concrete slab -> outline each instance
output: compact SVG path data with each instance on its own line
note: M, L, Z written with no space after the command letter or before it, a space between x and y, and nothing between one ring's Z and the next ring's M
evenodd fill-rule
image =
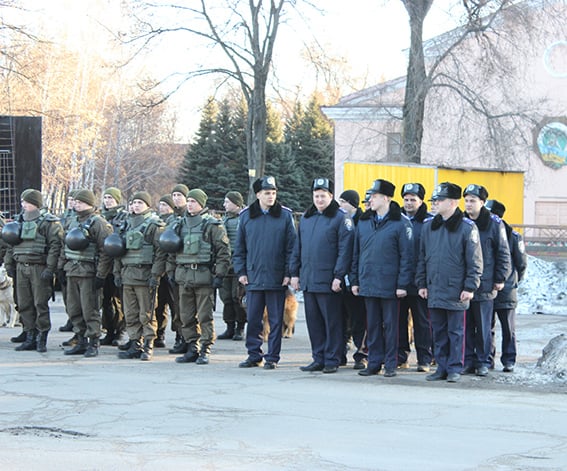
M304 373L297 368L311 361L302 305L294 337L283 341L282 360L277 370L239 369L236 365L246 357L244 342L225 340L216 342L210 365L177 364L167 350L158 349L153 361L117 360L115 347L102 347L100 356L92 359L65 357L58 345L70 335L54 331L66 319L60 298L52 306L53 327L47 353L15 352L9 338L20 330L0 328L0 469L5 470L164 470L177 469L220 470L518 470L558 470L567 468L567 389L564 382L502 381L512 376L496 371L487 378L464 377L459 384L427 383L423 373L416 373L414 356L411 369L402 371L394 378L357 376L350 363L336 374ZM541 350L551 337L567 330L567 316L522 315L517 319L521 361L514 375L529 379ZM217 328L223 329L222 315L216 312ZM168 345L173 343L172 334L168 332Z

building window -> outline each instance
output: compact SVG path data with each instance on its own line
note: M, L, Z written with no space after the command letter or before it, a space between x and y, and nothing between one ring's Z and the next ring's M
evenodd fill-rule
M401 133L387 133L387 155L390 160L399 160L402 153L402 142Z

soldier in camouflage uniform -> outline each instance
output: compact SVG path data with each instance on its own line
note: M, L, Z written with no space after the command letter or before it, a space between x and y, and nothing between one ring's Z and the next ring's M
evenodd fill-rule
M151 211L151 197L146 191L139 191L132 196L132 206L133 212L127 219L123 234L126 244L126 254L114 260L114 279L117 285L123 287L123 303L128 335L131 343L128 350L119 352L119 358L126 359L140 358L144 360L150 360L153 355L153 346L157 328L157 323L154 314L155 300L160 280L165 271L165 263L166 255L159 247L159 237L165 225L158 216Z
M50 313L48 303L53 291L53 281L61 248L63 231L59 220L43 207L43 199L40 191L29 189L22 193L21 237L22 241L18 244L8 249L5 259L5 263L8 273L16 271L16 289L19 301L18 308L26 334L26 340L16 348L17 351L34 350L41 352L46 352L47 336L51 328Z
M228 275L223 280L223 284L219 291L219 295L223 303L223 319L227 326L226 330L218 336L218 339L224 339L243 340L243 331L246 320L246 312L240 303L239 293L240 284L231 264ZM230 242L231 254L235 246L238 229L239 214L245 204L242 195L236 191L230 191L225 196L224 205L226 212L223 220Z
M210 215L206 207L207 195L201 189L194 189L187 194L187 210L179 226L179 234L183 242L181 251L169 255L167 269L170 278L175 280L179 287L180 314L182 323L182 331L187 347L186 355L176 358L176 362L181 363L195 362L202 365L208 364L210 351L215 339L213 318L214 302L214 290L222 285L222 279L227 275L230 262L229 240L222 222Z
M126 327L122 303L122 296L121 289L117 287L114 281L114 275L111 273L106 277L102 292L102 328L106 331L106 335L101 339L101 345L117 345L125 340L124 335ZM122 196L121 192L118 188L110 187L103 192L103 206L101 214L112 226L114 232L120 232L123 228L128 212L122 204L121 206Z
M112 267L112 259L103 251L105 238L112 233L112 227L96 210L97 201L92 191L83 188L75 193L75 209L76 215L70 225L65 238L65 246L58 265L65 270L67 281L67 312L73 322L73 329L78 338L77 344L65 351L65 355L77 355L82 354L86 357L92 357L97 356L100 343L101 327L101 318L99 310L99 290L103 287L105 279Z
M67 207L61 216L60 221L64 232L66 232L70 223L74 216L74 197L76 190L69 190L67 198ZM57 278L60 284L63 302L66 306L66 281L65 272L63 269L59 269L57 273ZM71 319L69 317L65 325L59 327L59 332L72 332L73 330ZM67 342L63 342L63 346L69 346Z

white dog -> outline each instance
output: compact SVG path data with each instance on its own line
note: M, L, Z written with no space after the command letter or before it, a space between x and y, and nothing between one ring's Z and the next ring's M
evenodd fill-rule
M13 282L12 278L8 276L4 266L0 266L0 326L12 328L19 324L19 316L17 310L16 312L13 296Z

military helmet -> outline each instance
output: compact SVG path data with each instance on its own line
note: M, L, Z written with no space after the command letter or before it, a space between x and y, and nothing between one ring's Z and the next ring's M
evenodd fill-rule
M113 233L105 238L103 246L105 253L112 257L119 257L123 256L126 252L126 244L124 239L117 233Z
M166 228L160 236L158 243L160 247L164 252L171 253L176 253L181 250L183 244L181 239L179 235L171 228Z
M89 240L86 235L84 231L79 227L75 227L68 232L65 238L65 242L66 246L70 249L79 251L87 248L89 244Z
M1 236L4 241L9 244L13 246L17 245L22 241L21 236L21 224L15 220L4 225L1 232Z

